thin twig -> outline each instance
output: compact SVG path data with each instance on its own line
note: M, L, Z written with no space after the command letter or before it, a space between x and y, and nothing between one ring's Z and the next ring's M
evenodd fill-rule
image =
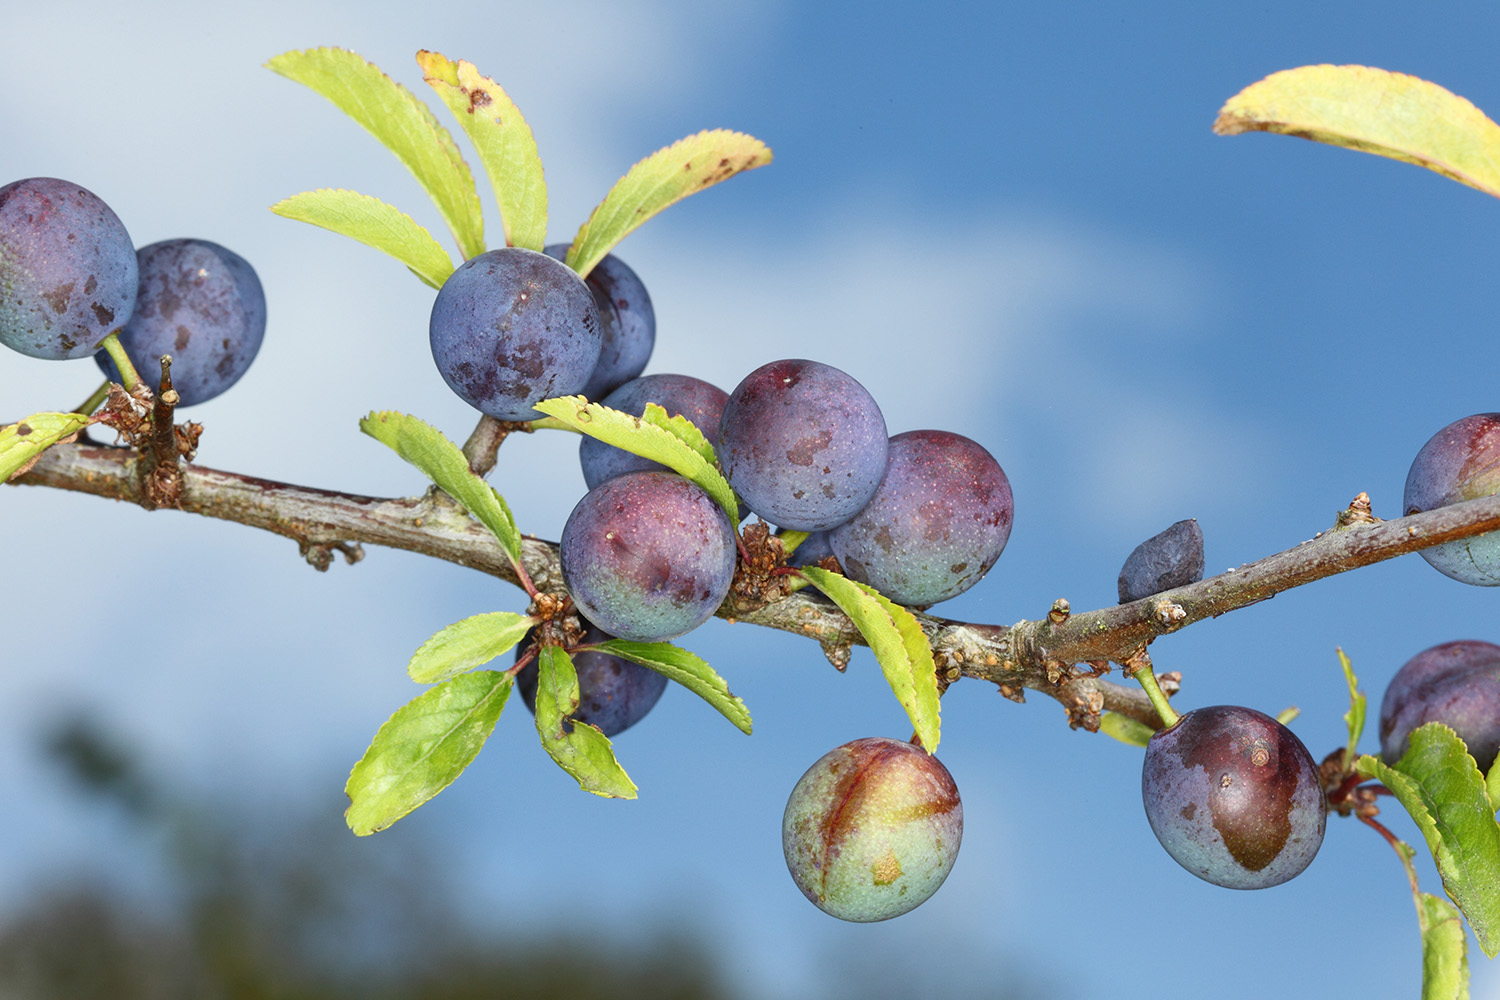
M1102 711L1116 711L1154 726L1160 723L1143 691L1098 678L1098 663L1128 661L1157 638L1199 621L1252 605L1295 587L1434 545L1500 530L1499 494L1381 523L1353 523L1286 550L1208 579L1127 604L1004 626L956 621L917 613L940 668L997 684L1005 695L1017 697L1023 688L1047 694L1064 705L1072 725L1095 729ZM364 543L410 551L473 568L520 586L514 568L494 537L459 507L430 497L376 498L296 486L185 464L180 509L261 528L296 540L302 549ZM133 450L80 442L55 446L16 484L45 486L142 503L142 484L131 473ZM799 591L751 612L720 608L720 617L806 635L828 650L864 643L858 631L836 606ZM556 543L524 538L526 565L539 592L562 592Z

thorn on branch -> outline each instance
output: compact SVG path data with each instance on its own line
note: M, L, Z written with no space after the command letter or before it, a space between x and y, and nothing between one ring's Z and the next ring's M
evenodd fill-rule
M1104 696L1098 689L1091 685L1072 690L1065 705L1070 728L1075 730L1081 728L1095 734L1099 728L1104 708Z
M170 375L171 355L160 356L160 383L150 418L150 446L141 450L149 457L150 465L144 477L144 503L150 509L180 508L183 490L183 478L180 462L179 439L173 422L175 407L180 401L180 396L173 386ZM192 442L196 448L196 434Z
M850 644L830 643L820 643L823 653L830 663L840 672L844 672L850 660L852 650Z
M321 572L326 572L332 562L334 551L343 554L346 564L353 565L364 558L363 546L357 543L340 542L326 543L313 543L301 541L299 547L301 553L308 563Z
M1154 605L1153 616L1157 622L1165 631L1170 632L1182 627L1188 616L1184 608L1179 604L1165 600L1160 600Z
M1352 500L1347 508L1336 515L1336 522L1333 530L1338 530L1358 524L1370 524L1381 523L1382 519L1373 515L1369 496L1367 492L1361 492Z

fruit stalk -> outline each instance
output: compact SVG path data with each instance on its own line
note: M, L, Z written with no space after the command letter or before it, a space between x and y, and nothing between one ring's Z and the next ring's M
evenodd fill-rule
M1136 668L1133 675L1142 687L1165 727L1171 727L1177 723L1179 716L1173 708L1157 682L1152 666L1148 661Z
M118 335L119 331L117 330L105 337L99 346L107 353L118 369L122 377L122 384L127 392L132 391L140 384L141 380L137 372L120 343Z

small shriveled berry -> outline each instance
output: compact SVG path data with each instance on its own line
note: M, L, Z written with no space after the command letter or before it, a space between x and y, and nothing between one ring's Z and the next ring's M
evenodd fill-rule
M1201 581L1204 569L1203 535L1195 519L1181 520L1137 546L1124 563L1117 580L1119 601L1123 604L1171 589Z

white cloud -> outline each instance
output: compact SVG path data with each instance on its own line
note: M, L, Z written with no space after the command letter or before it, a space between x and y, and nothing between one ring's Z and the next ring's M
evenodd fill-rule
M988 445L1015 479L1013 466L1039 466L1051 491L1080 514L1092 512L1106 493L1115 515L1151 521L1255 475L1268 452L1258 434L1194 367L1195 351L1214 321L1209 307L1217 279L1170 247L1070 223L994 210L981 217L920 217L889 212L873 217L868 206L891 202L866 196L766 239L732 240L693 233L694 245L679 249L657 233L622 251L647 280L657 304L660 329L651 370L691 372L730 389L754 367L776 358L805 356L840 366L861 380L881 404L892 433L925 426L959 430Z

